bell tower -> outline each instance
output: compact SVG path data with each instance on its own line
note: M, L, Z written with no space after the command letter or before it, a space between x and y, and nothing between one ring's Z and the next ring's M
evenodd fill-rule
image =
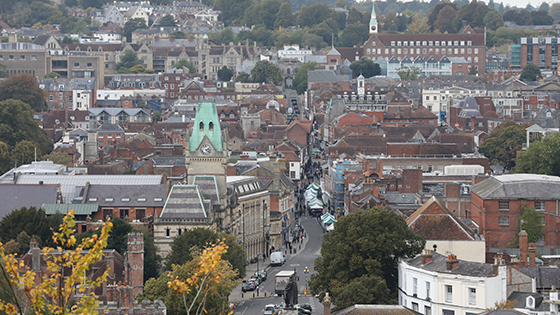
M200 175L208 175L216 178L220 200L225 200L227 167L228 158L227 145L228 136L227 131L223 132L221 130L220 123L215 103L209 102L200 102L197 107L194 125L188 129L185 139L185 164L187 171L187 184L192 186L195 176Z
M372 5L372 9L369 27L369 34L378 33L378 23L376 18L375 5L375 0Z

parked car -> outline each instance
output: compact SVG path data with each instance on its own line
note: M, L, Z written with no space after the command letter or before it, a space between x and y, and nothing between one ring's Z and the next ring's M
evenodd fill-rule
M263 314L266 315L278 315L280 311L280 308L277 306L273 304L270 304L266 305L263 311Z
M308 315L312 314L312 312L308 310L303 308L299 308L298 311L298 315Z
M254 281L247 280L243 280L242 287L242 291L244 292L249 291L253 291L256 289L257 285Z
M255 276L259 277L261 279L261 283L265 281L266 281L267 277L267 272L264 270L260 270L255 272Z
M261 284L263 280L259 277L257 275L253 275L249 280L253 281L254 282L258 285L260 285Z
M304 309L310 311L308 312L312 312L312 306L310 304L306 303L302 304L301 304L294 306L298 309Z

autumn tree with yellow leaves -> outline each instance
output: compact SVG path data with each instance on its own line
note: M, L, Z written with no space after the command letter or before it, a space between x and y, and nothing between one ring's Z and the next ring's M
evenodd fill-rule
M192 250L193 259L182 265L173 265L172 270L156 279L151 279L146 282L144 289L144 294L135 299L163 300L169 314L184 314L188 315L195 314L231 314L226 296L230 294L232 289L239 284L238 274L227 260L223 260L222 256L227 252L228 247L222 239L215 244L211 244L201 250L195 247Z
M95 288L101 286L108 276L108 271L96 279L91 279L87 276L87 272L94 263L99 261L103 255L102 250L106 247L112 223L106 222L101 230L100 234L82 240L81 244L76 244L75 232L74 209L66 214L58 232L53 231L53 238L56 248L45 247L42 251L44 261L47 267L40 275L24 264L23 260L13 254L6 254L2 245L0 249L0 282L4 295L4 299L0 301L0 310L10 315L23 314L41 314L45 313L58 314L97 314L96 307L97 298L93 292Z

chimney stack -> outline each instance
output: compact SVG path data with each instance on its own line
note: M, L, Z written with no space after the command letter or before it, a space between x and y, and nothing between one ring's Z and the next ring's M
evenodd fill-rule
M331 300L329 296L328 291L325 295L323 302L324 310L324 315L331 315Z
M39 273L41 271L41 267L40 260L41 251L38 246L38 244L35 239L31 239L30 244L30 246L32 254L32 268L33 272Z
M536 266L536 261L535 257L536 255L536 251L535 244L533 243L529 243L529 250L528 248L529 256L529 267L533 268L534 267Z
M422 257L422 265L424 265L432 261L433 260L433 256L432 255L431 250L426 250L425 248L422 252L421 259Z
M451 271L458 267L458 263L457 256L453 254L449 254L448 256L447 265L447 270L450 271Z
M520 267L527 267L528 247L528 235L526 231L522 229L519 233L519 261Z
M510 263L511 267L517 270L519 270L520 266L520 263L518 258L511 258Z
M499 275L499 267L505 265L504 260L502 256L502 254L499 254L494 257L493 272L495 276Z

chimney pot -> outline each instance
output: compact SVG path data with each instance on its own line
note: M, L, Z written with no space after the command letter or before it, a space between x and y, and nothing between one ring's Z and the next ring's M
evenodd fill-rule
M425 248L422 252L422 264L424 265L432 261L433 260L433 256L432 255L431 250L426 250Z
M450 271L451 271L458 267L458 263L457 256L453 254L449 254L448 256L447 265L447 270Z

